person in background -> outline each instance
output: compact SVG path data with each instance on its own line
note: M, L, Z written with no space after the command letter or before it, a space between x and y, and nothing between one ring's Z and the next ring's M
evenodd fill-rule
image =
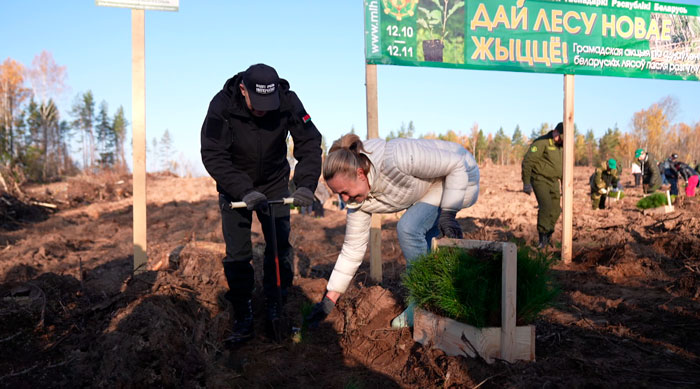
M460 209L470 207L477 201L479 189L479 169L474 157L459 144L440 140L397 138L388 141L381 139L370 139L363 142L356 134L348 134L333 143L323 165L323 176L332 192L339 194L347 204L346 232L341 251L328 282L326 295L313 309L306 319L312 329L331 312L341 294L345 293L363 259L369 240L372 214L392 213L405 210L396 227L399 243L409 268L416 258L428 252L432 239L440 234L449 238L463 238L462 229L456 219L456 214ZM404 312L392 320L392 328L410 327L413 323L413 306L409 305Z
M662 162L657 162L657 168L660 174L661 182L661 186L670 186L670 183L666 174L666 170L670 168L670 165L667 160Z
M638 187L640 185L642 176L641 171L641 169L639 163L635 162L633 162L631 167L631 171L634 178L634 187Z
M678 155L674 153L664 161L663 165L662 163L663 168L661 172L666 181L670 186L670 194L678 196L678 172L674 169L674 165L678 158Z
M324 204L328 198L330 198L331 194L326 185L324 180L320 180L318 184L316 189L314 193L315 197L314 202L312 206L314 217L318 218L323 217L325 213L324 208Z
M537 227L539 238L538 248L544 248L549 245L558 219L561 213L560 199L561 195L561 181L563 172L562 157L563 135L563 125L560 121L552 131L534 140L531 144L522 161L522 173L523 191L529 195L534 191L538 205Z
M223 260L224 273L229 287L226 297L232 305L234 312L231 336L225 340L232 346L253 339L253 313L251 300L254 286L253 254L251 240L252 211L257 213L266 242L272 241L273 222L275 228L283 301L285 294L293 279L292 261L293 251L289 242L290 226L290 206L279 204L273 205L275 218L271 219L267 201L288 197L290 168L287 158L287 137L290 132L294 143L294 157L299 161L295 168L293 180L296 189L292 195L296 206L308 206L312 204L315 190L320 174L322 161L321 135L286 80L280 79L274 68L264 64L255 64L226 81L223 88L211 100L201 131L201 153L204 166L216 182L219 195L223 237L226 245L226 254ZM263 289L266 300L266 327L270 332L272 323L280 317L274 249L272 245L266 245L263 264ZM247 207L233 209L228 205L233 201L243 201Z
M699 180L700 176L696 170L692 168L687 164L677 161L674 165L674 169L678 174L686 183L685 191L687 197L694 197L695 193L695 190L700 184Z
M653 193L661 187L662 183L661 177L658 166L654 157L651 153L647 153L644 149L640 148L635 151L635 158L640 164L642 172L642 181L643 193L648 194Z
M617 161L611 158L611 159L602 162L589 179L591 191L592 208L595 210L600 209L605 209L605 204L608 193L614 188L617 188L619 183L619 179L622 173L621 168L617 166Z

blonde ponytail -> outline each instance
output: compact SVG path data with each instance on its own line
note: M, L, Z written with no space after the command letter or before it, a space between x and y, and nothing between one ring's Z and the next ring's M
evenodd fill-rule
M357 168L362 168L365 174L368 173L370 165L369 159L361 153L367 153L360 138L355 134L346 134L339 139L334 141L325 160L323 168L323 176L326 181L330 180L337 174L344 174L351 178L355 177L357 173Z

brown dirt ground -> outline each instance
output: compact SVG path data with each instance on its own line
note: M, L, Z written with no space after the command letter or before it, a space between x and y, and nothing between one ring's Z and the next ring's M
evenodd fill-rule
M350 289L321 328L305 335L298 344L289 339L278 345L264 337L262 301L258 291L254 298L257 338L241 348L229 350L221 342L229 329L229 317L222 295L226 286L220 262L224 252L214 182L209 178L148 177L148 253L151 270L132 278L132 216L129 177L80 177L53 184L24 189L24 202L6 195L0 202L0 386L17 388L56 387L326 387L362 388L383 387L481 387L485 388L562 387L699 387L700 375L700 199L687 199L668 215L643 215L633 205L642 196L638 188L627 189L627 197L604 211L591 211L587 195L589 168L575 168L575 186L573 263L557 263L553 272L563 291L554 307L545 311L536 323L536 362L487 364L477 359L446 356L443 352L414 343L409 330L391 331L388 322L402 309L404 294L399 278L406 265L396 240L396 215L384 215L382 237L384 283L376 286L368 277L368 262L362 265ZM461 211L458 217L468 239L536 241L534 196L522 194L518 166L486 166L482 168L481 195L475 207ZM292 214L296 277L286 312L299 325L302 308L320 299L344 238L344 212L328 209L324 218ZM261 286L261 260L264 244L258 223L253 232L257 284ZM57 204L58 210L47 209L30 201ZM560 225L553 238L560 241ZM629 174L622 182L630 187Z

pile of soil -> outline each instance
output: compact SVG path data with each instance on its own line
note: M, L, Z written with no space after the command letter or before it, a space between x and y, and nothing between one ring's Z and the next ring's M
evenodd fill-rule
M536 324L536 362L486 364L483 360L445 355L442 351L415 343L410 330L390 330L390 320L404 308L405 291L399 281L406 264L396 239L397 213L382 216L383 283L372 283L367 262L361 266L351 286L321 328L278 344L264 336L264 304L261 291L264 241L257 221L252 234L257 287L254 297L256 338L240 348L228 349L222 342L230 330L230 312L224 297L226 283L220 262L224 254L215 184L210 178L148 177L148 243L149 270L133 276L131 184L128 177L82 178L24 189L35 200L60 206L43 218L24 219L13 227L0 223L0 387L138 387L147 385L174 387L508 387L698 387L700 379L700 201L688 198L668 215L645 215L633 206L641 196L641 188L628 188L625 198L600 211L591 210L587 186L591 168L575 168L574 243L572 264L557 263L553 270L562 292L555 306L544 312ZM467 238L536 244L536 200L520 191L519 168L492 166L482 168L480 198L476 205L457 214ZM295 278L285 311L296 326L301 326L301 311L321 298L343 241L345 212L327 208L324 218L293 214L291 242L296 249L294 258ZM559 243L561 233L558 227L553 239ZM622 181L630 187L631 175Z

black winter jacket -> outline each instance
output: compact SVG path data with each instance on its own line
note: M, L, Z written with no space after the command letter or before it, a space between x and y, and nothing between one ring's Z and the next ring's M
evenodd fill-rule
M675 165L674 165L673 169L687 182L689 178L695 175L699 175L697 171L689 166L688 164L684 163L679 163Z
M261 118L254 117L248 109L239 88L243 73L241 72L227 81L221 91L216 94L210 103L201 131L201 154L203 163L206 169L216 182L218 191L234 200L239 200L248 193L254 190L262 192L270 199L277 199L288 194L290 168L287 158L287 137L290 132L294 143L294 157L298 160L293 179L295 187L308 187L313 193L317 185L321 170L321 135L307 114L302 104L294 92L289 89L289 82L280 78L279 90L280 96L280 109L271 111Z

